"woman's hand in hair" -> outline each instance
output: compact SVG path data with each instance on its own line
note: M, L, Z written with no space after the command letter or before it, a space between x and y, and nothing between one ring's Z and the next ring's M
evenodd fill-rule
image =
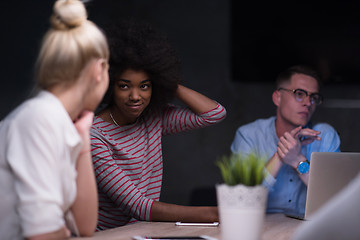
M188 88L181 85L178 85L178 87L176 91L176 97L188 106L191 110L197 114L200 114L211 110L215 108L218 104L213 100L198 92Z

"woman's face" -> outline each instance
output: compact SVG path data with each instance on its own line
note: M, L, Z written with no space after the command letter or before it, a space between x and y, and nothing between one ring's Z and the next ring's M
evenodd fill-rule
M128 69L115 79L114 88L114 109L112 109L114 115L118 124L123 125L134 123L137 119L150 103L152 92L152 85L147 74L143 70L138 71L130 69Z

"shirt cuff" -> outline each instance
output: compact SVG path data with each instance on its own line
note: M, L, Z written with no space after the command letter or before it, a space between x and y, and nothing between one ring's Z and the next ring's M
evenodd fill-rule
M40 204L34 204L23 206L19 208L21 220L22 220L22 227L24 236L27 237L48 233L56 231L62 228L65 224L62 210L56 204L42 203Z
M264 170L265 177L262 183L262 185L269 189L270 190L272 189L276 182L276 179L268 172L266 168Z

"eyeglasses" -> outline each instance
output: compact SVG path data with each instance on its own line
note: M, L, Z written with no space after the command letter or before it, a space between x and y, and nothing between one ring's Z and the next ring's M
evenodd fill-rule
M321 94L317 93L313 93L309 94L310 93L305 90L301 89L293 89L278 88L278 90L283 90L293 92L294 95L296 100L299 102L305 101L304 100L305 98L309 96L310 98L310 103L313 104L319 105L321 104L323 100L323 96Z

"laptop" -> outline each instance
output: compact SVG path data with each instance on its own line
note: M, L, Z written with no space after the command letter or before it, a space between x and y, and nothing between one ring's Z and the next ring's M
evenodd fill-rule
M314 213L330 199L334 196L354 179L360 171L360 152L313 152L311 156L310 163L309 177L307 193L307 197L305 211L305 220L311 220L311 215Z

